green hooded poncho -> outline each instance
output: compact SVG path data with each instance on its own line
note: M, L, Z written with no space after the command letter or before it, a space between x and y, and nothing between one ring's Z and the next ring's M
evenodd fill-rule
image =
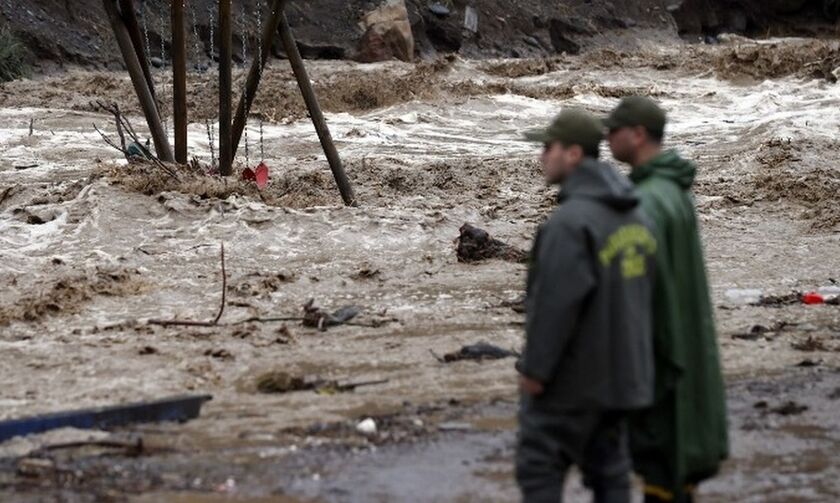
M665 151L645 165L634 169L630 177L637 186L642 208L654 225L658 247L654 297L655 401L653 406L634 417L631 428L631 443L635 470L644 477L647 485L656 486L678 496L687 485L692 485L714 475L728 454L725 396L712 310L692 190L696 167L673 151Z

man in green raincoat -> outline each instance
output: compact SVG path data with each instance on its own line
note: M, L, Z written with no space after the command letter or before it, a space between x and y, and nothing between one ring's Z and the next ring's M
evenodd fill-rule
M645 479L645 502L691 502L694 488L698 483L716 474L722 461L728 457L725 397L712 310L695 207L691 190L697 168L674 151L662 149L666 117L662 109L650 99L636 96L624 98L605 120L611 150L615 158L632 166L631 179L636 185L642 208L654 225L657 248L656 281L653 300L654 309L655 391L654 405L631 418L630 442L635 470Z

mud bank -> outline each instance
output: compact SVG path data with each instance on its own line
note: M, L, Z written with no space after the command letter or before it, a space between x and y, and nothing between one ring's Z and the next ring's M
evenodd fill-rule
M448 401L420 407L406 404L398 414L374 415L376 434L359 434L354 426L363 416L336 423L315 423L304 428L270 433L248 432L234 448L206 450L202 444L181 443L172 448L165 431L119 431L107 437L118 446L121 440L128 448L143 437L143 450L127 456L119 447L77 447L45 453L20 444L20 456L0 460L0 493L23 502L56 495L73 502L96 501L106 497L114 501L177 501L184 500L213 501L213 495L241 501L514 501L519 497L512 474L516 424L516 403L500 399L470 404ZM831 423L840 409L840 368L818 367L790 368L775 374L732 381L728 384L729 422L733 440L731 457L718 477L700 487L699 497L710 502L738 501L785 502L795 499L826 501L840 494L833 461L840 439ZM577 474L573 473L566 492L568 501L590 501Z

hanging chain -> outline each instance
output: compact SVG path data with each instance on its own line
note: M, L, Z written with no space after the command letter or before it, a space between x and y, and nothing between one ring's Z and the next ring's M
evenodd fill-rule
M159 73L161 75L160 82L160 95L159 97L161 105L159 108L165 134L169 137L169 116L164 112L167 110L166 103L167 80L165 67L167 59L167 54L165 46L166 41L164 34L167 32L166 21L167 16L161 16L159 25L160 47L160 57L161 65Z
M263 120L261 115L260 114L259 122L260 144L260 151L261 161L265 161L264 146L264 139Z
M258 28L260 32L260 37L262 30L262 3L258 1L256 10L257 24ZM262 76L263 66L263 59L262 42L260 39L258 42L258 54L259 68L260 76Z
M212 8L208 8L209 18L209 30L210 52L210 66L212 66L215 50L215 33L214 35L215 23L214 14Z
M200 37L198 31L198 25L195 10L191 2L189 5L189 10L191 17L192 23L193 37L193 41L195 49L196 57L200 58L202 54L201 49L201 44Z
M164 35L166 33L166 29L165 20L166 16L161 16L160 21L160 55L162 67L165 65L166 61L165 38Z
M259 77L262 78L264 65L263 58L263 52L261 36L262 30L262 2L257 2L257 6L256 13L257 23L260 35L260 40L257 41L258 51ZM260 152L261 162L265 160L264 150L263 123L262 115L260 114L259 118L260 146Z
M250 156L249 147L248 130L247 119L245 126L243 130L244 132L244 149L246 161L246 166L250 167Z
M240 36L242 48L242 56L243 68L247 60L247 34L246 27L247 23L244 8L240 15L241 28L241 34ZM246 162L246 167L250 166L249 138L248 137L248 117L245 117L245 124L243 129L244 135L244 150ZM243 93L246 103L248 99L247 78L243 83Z
M149 34L146 12L146 4L145 0L141 2L141 17L142 21L145 40L145 52L146 62L148 66L151 66L151 50Z

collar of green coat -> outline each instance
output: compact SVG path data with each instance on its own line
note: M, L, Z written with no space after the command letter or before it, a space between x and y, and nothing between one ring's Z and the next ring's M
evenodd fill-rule
M651 177L661 177L671 180L684 189L688 189L693 185L696 173L696 166L690 161L683 158L674 150L668 150L661 153L646 164L633 169L630 175L631 180L637 184Z

